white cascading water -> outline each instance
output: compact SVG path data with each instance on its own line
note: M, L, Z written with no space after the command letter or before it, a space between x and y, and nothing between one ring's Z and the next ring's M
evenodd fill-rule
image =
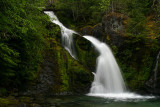
M98 94L105 93L122 93L126 91L126 89L123 78L122 77L120 70L116 61L110 49L106 44L99 41L93 37L89 36L84 36L84 38L85 38L92 42L92 43L100 54L98 58L97 57L97 61L96 74L93 75L95 75L90 92L91 93L95 94L96 93L100 93Z
M156 87L157 75L157 71L159 60L160 54L160 50L159 52L156 59L156 63L154 71L154 91Z
M91 42L99 53L100 54L97 59L96 73L92 73L94 74L94 80L92 83L91 90L90 88L90 93L86 95L93 96L108 98L119 100L132 99L145 99L154 98L154 96L143 96L136 94L127 92L125 84L121 74L120 69L112 53L112 52L109 47L105 43L101 42L95 38L91 36L82 36Z
M114 99L118 100L133 99L145 99L154 98L154 96L143 96L136 94L127 92L120 70L116 61L110 49L106 44L101 42L95 38L90 36L82 36L91 42L95 47L100 54L98 58L97 57L97 62L96 73L92 73L94 74L94 80L92 84L92 86L90 90L89 96L96 96L101 97ZM78 33L65 27L58 19L56 15L51 11L45 11L43 12L50 16L50 20L54 23L60 26L61 30L62 38L62 43L65 48L70 54L72 57L76 59L76 56L74 48L73 37L72 35L74 34L78 34L79 35Z
M73 41L73 34L78 34L78 33L72 30L67 28L59 21L57 17L54 13L53 11L44 11L45 14L49 15L51 21L56 24L60 26L61 30L62 40L62 44L64 47L70 54L74 59L76 59L76 55Z

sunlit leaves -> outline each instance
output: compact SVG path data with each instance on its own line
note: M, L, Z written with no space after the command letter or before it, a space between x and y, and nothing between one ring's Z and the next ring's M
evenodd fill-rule
M110 4L111 0L101 0L100 4L99 2L100 7L103 12L107 10L108 6L110 6Z

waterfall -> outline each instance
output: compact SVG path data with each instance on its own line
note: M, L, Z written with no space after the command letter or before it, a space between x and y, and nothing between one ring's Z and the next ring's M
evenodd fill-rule
M94 80L91 87L90 92L91 93L95 94L96 93L122 93L126 91L126 89L123 78L122 77L120 70L116 61L110 49L106 44L99 41L95 38L90 36L84 36L84 38L88 39L95 47L96 49L99 53L100 54L98 58L97 57L97 62L96 73L94 75Z
M154 91L156 87L157 74L158 63L159 61L158 62L160 55L160 50L159 52L156 59L156 63L154 71Z
M78 34L78 33L72 30L67 28L59 21L57 17L54 13L53 11L44 11L45 14L49 15L51 21L56 24L61 28L62 42L62 44L64 47L74 59L76 59L76 55L74 45L73 38L73 34Z
M156 98L153 96L143 96L133 93L128 92L126 89L126 87L120 71L120 69L112 53L112 52L107 44L104 43L91 36L82 36L85 38L90 41L99 53L99 55L97 59L96 73L93 73L94 77L94 81L93 81L90 89L90 93L86 95L90 96L94 96L113 99L120 100L124 100L122 101L129 99L145 99Z
M100 54L98 58L97 57L97 62L96 73L93 73L94 77L94 80L91 87L90 92L88 95L91 96L95 96L108 98L121 99L143 99L154 98L154 96L143 96L132 93L127 92L120 70L116 61L109 47L105 43L101 42L95 38L90 36L82 36L91 42ZM62 44L67 51L69 52L72 57L76 59L75 48L74 50L73 34L76 34L80 35L78 33L72 30L65 27L58 19L55 14L51 11L45 11L43 12L50 16L50 20L54 23L60 26L61 30L62 38ZM157 65L158 67L158 64ZM157 70L157 67L156 68Z

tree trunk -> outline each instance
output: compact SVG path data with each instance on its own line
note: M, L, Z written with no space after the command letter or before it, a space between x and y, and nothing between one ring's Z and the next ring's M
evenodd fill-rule
M74 21L76 20L75 15L74 8L72 8L72 14Z
M157 0L153 0L152 8L155 4L155 1Z
M114 12L114 2L112 0L112 12Z

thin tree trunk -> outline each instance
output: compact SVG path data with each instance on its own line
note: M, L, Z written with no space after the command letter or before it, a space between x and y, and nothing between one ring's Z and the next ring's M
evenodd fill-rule
M155 1L157 0L153 0L152 8L155 4Z
M112 0L112 12L114 12L114 2Z
M72 15L74 19L74 22L76 20L75 15L74 9L72 7Z
M86 21L85 16L83 16L83 19L85 23Z

